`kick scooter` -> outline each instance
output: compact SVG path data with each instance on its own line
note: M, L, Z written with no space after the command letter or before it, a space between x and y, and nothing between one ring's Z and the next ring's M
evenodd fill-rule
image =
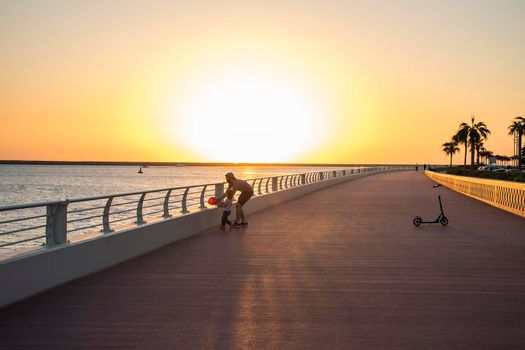
M434 184L433 188L437 188L438 194L438 198L440 209L440 213L437 218L433 221L423 221L422 217L417 216L413 219L413 223L415 226L419 226L423 223L427 223L431 224L436 223L440 223L444 226L448 225L448 218L444 215L442 203L440 195L440 192L439 187L441 187L440 183L435 185Z

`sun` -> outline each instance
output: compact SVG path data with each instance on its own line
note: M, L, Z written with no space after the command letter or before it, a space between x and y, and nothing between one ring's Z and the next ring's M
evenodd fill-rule
M171 127L173 134L184 146L202 156L206 161L227 162L293 162L317 147L322 140L324 132L322 108L312 89L308 89L304 84L300 84L283 74L273 74L267 71L253 69L228 71L204 77L187 86L185 93L174 102L170 112Z

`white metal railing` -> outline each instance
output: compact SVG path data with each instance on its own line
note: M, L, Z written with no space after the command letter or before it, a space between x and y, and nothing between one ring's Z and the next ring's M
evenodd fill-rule
M205 210L208 206L206 198L213 196L217 197L223 194L226 182L125 193L69 199L58 201L38 202L26 204L0 206L0 248L20 245L24 243L53 245L67 243L72 234L79 235L96 232L108 233L120 229L141 225L149 221L156 221L198 210ZM408 169L413 167L401 166L376 166L295 174L248 179L254 190L254 197L335 178L369 172Z
M525 217L525 183L478 178L445 174L430 171L426 171L425 174L434 181L456 191L520 216Z

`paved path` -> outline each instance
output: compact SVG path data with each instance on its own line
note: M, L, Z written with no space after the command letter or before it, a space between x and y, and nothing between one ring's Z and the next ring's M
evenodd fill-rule
M437 215L437 203L432 184L422 173L402 172L367 177L329 188L251 216L250 227L222 233L215 229L107 270L65 285L0 311L0 348L97 348L102 347L160 349L467 349L525 349L525 220L448 190L443 190L445 210L450 219L450 226L412 226L411 219L417 213L425 218Z

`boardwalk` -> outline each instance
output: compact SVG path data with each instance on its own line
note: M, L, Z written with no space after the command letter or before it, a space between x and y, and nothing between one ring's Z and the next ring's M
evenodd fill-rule
M429 219L437 214L436 199L432 184L422 173L402 172L367 177L329 188L251 216L250 227L222 233L214 229L113 268L73 282L0 311L0 349L38 347L51 349L104 347L158 349L487 349L525 349L525 220L448 190L443 190L445 210L450 220L449 227L429 226L414 227L410 221L415 214Z

